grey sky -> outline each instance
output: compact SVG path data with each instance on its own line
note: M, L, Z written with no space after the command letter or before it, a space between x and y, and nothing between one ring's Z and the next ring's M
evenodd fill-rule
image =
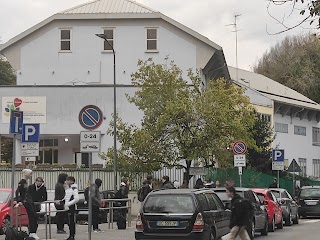
M283 29L280 25L268 15L267 8L268 0L135 0L141 3L160 12L189 27L207 37L211 40L223 47L226 58L229 65L235 66L235 34L232 32L233 26L225 26L234 22L234 14L242 14L238 19L238 27L240 30L238 33L238 67L246 69L251 69L251 67L262 55L267 50L278 41L281 41L285 36L300 33L308 33L310 29L300 28L278 35L271 35L267 33L266 28L272 33ZM50 16L58 12L83 3L90 2L87 0L1 0L0 17L0 36L3 43L27 29L31 27ZM299 8L289 17L290 11L289 6L271 6L270 11L273 15L280 19L284 19L288 25L297 23L302 17L298 14Z

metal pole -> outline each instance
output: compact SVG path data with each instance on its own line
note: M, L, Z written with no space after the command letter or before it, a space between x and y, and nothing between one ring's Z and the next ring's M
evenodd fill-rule
M295 159L293 159L293 164L292 162L293 166L293 196L295 196Z
M280 173L279 175L280 171L278 169L277 174L278 182L277 183L277 187L280 188Z
M88 206L89 204L88 224L88 239L91 240L92 226L92 191L91 186L93 181L92 180L92 154L90 151L89 156L89 201Z
M11 178L11 202L10 206L12 210L14 206L14 188L14 186L15 165L16 151L16 134L13 134L13 151L12 160L12 164L11 169L12 167ZM10 211L10 226L13 227L13 211Z
M116 57L115 52L113 46L112 48L114 59L113 69L114 73L114 104L113 115L114 133L114 170L114 191L118 190L117 189L117 138L116 134L117 130L116 125L117 116L116 111L117 113L116 106ZM109 44L110 46L110 43L105 39Z

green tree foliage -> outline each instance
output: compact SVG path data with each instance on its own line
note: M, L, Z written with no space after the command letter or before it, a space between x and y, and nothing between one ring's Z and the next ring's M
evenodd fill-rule
M16 77L12 68L10 64L10 63L5 60L0 56L0 85L15 85L16 81Z
M316 37L312 35L301 35L299 36L293 36L287 37L281 42L272 47L269 51L267 51L254 67L254 71L270 78L284 85L297 91L315 101L319 103L320 101L320 70L319 66L320 60L320 40Z
M138 71L132 75L132 84L138 89L133 96L127 96L129 101L137 106L144 114L140 126L125 124L119 117L117 123L117 138L121 145L118 151L118 162L119 170L126 171L144 171L149 172L165 166L175 166L185 168L188 178L190 167L193 161L200 162L207 166L212 166L215 162L211 159L218 159L220 166L229 166L233 161L232 157L226 147L236 139L244 139L252 148L257 147L248 130L254 125L255 118L251 106L247 97L243 95L243 90L234 85L227 84L225 80L210 81L206 90L200 90L201 79L190 71L188 73L188 80L184 80L180 69L172 63L168 68L162 65L156 64L151 60L138 62ZM102 155L109 165L113 163L113 150L109 149L107 153ZM113 134L112 123L108 134Z
M269 121L261 115L256 112L257 116L256 121L251 131L253 138L255 141L257 146L259 146L259 151L252 148L248 148L248 160L250 167L260 172L271 172L272 166L271 167L272 161L271 162L272 148L272 144L275 137L273 130Z
M1 161L5 162L10 163L12 162L13 146L13 139L8 137L2 137L1 135Z

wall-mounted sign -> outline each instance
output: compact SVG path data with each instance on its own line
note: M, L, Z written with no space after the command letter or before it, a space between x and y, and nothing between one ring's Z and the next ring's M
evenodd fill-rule
M10 123L10 111L13 110L19 111L23 111L23 123L46 123L46 97L31 96L25 97L27 96L13 96L11 97L2 97L2 112L1 110L2 118L2 123Z

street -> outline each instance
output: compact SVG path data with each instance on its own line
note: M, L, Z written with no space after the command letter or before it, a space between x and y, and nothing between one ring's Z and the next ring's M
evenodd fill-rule
M320 219L315 219L311 218L309 219L301 219L299 225L294 225L290 227L285 227L281 230L277 230L266 237L259 234L256 235L256 239L261 240L319 240L318 232L319 234ZM133 220L131 227L124 230L120 230L116 229L116 225L114 225L114 229L107 230L108 227L106 223L99 226L105 232L101 233L92 233L92 240L103 240L107 239L114 240L134 240L134 236L135 224ZM88 240L87 226L85 225L77 225L77 229L76 240ZM52 227L52 239L60 240L65 239L69 236L66 235L56 235L56 227L54 224ZM45 225L40 223L39 227L38 234L41 239L45 239ZM0 236L0 240L4 240L6 238L2 235Z

